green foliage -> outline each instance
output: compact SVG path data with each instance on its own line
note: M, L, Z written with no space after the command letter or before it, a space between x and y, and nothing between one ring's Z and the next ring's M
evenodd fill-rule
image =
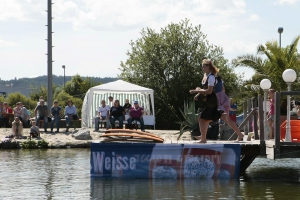
M34 109L36 105L36 102L29 98L28 98L24 95L19 92L15 92L17 93L13 93L9 94L7 98L3 100L7 101L10 106L13 107L15 106L17 102L22 102L25 106L26 104L26 107L30 109Z
M64 91L69 94L73 96L80 97L84 96L88 90L92 87L101 84L99 83L90 78L83 79L80 75L76 74L78 75L73 76L71 80L67 82L64 88Z
M30 98L35 101L37 101L35 102L39 101L39 99L42 95L46 100L47 98L47 88L45 86L41 86L38 88L33 88L32 86L32 92L30 94Z
M195 105L195 101L192 100L188 102L190 103L184 103L184 107L183 111L180 109L179 109L184 119L184 121L178 122L176 123L180 124L180 132L175 134L179 134L177 140L179 140L183 133L187 131L192 131L198 128L199 125L198 118L196 115Z
M163 28L158 32L149 28L141 30L141 38L130 42L131 50L127 53L128 57L127 62L121 62L120 73L119 77L126 81L149 88L152 88L155 92L156 126L161 129L167 129L174 128L174 122L179 120L180 112L178 108L182 107L182 102L192 97L188 90L201 85L202 76L203 74L201 66L203 58L209 58L213 60L214 64L220 68L224 79L228 86L228 92L236 88L236 83L237 77L230 68L226 65L227 61L223 56L223 51L220 47L210 44L206 39L206 35L201 32L201 26L192 26L188 20L184 20L177 24L172 23Z
M22 148L27 149L32 149L37 148L37 144L36 141L32 140L27 140L21 143L22 147Z
M83 101L81 99L74 97L67 93L63 91L61 92L60 93L56 95L54 99L58 100L59 104L59 106L61 106L63 110L63 114L64 112L64 110L67 104L67 102L70 98L72 100L73 104L74 105L75 105L78 115L79 116L81 116L81 112Z
M49 143L47 142L43 139L41 140L39 140L37 144L38 147L43 148L47 148Z
M276 89L277 91L286 90L287 86L282 77L282 73L287 69L294 69L299 77L300 71L300 55L297 50L297 48L300 38L298 35L292 42L291 44L284 47L279 47L277 41L269 41L264 45L259 45L257 49L257 55L245 55L239 56L235 59L232 62L235 67L243 66L244 67L248 67L254 69L256 73L254 77L248 83L259 85L261 80L264 78L268 78L272 84L272 88ZM298 82L292 85L293 90L300 90L300 84Z

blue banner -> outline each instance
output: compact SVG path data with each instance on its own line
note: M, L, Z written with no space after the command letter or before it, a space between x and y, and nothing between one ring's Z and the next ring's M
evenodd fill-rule
M112 178L149 178L154 179L159 178L176 179L199 178L204 179L235 178L239 178L240 156L241 148L239 144L157 144L135 143L91 143L91 157L90 161L91 165L91 177Z

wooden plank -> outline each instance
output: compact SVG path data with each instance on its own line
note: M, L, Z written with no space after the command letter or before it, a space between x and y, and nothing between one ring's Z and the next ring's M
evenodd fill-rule
M246 171L246 170L254 160L257 156L255 155L246 155L242 156L240 163L240 173L242 173Z
M135 133L130 133L132 134L128 133L106 133L108 134L104 134L99 137L122 137L127 138L125 137L129 138L128 137L132 138L134 137L144 139L151 139L157 141L161 141L161 142L165 141L163 139L151 136L137 134Z
M299 145L295 146L290 146L286 145L288 146L280 146L280 158L300 158L300 147Z
M248 120L250 120L250 119L255 112L256 112L256 108L254 108L244 120L240 125L239 128L245 126L243 125L247 124Z
M258 144L248 144L244 145L241 145L241 155L256 155L256 156L260 155L260 145Z
M105 133L105 134L110 133L135 133L143 135L146 135L154 137L161 139L162 139L162 138L156 135L152 134L148 132L144 132L135 130L125 129L108 129L110 130L106 130Z
M286 95L284 96L289 95L300 95L300 91L282 91L281 90L280 95Z

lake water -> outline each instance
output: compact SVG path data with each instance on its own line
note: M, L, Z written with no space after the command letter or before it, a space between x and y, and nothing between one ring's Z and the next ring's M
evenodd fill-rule
M140 199L144 200L149 199L300 199L300 159L284 159L275 161L263 158L256 158L245 174L241 175L240 180L152 180L144 179L136 180L132 179L112 180L95 180L90 178L90 149L50 149L48 150L0 150L0 200L5 199L88 199Z

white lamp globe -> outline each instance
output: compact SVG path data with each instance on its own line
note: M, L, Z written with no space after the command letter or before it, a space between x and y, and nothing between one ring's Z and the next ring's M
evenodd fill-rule
M263 90L267 90L270 89L271 85L271 81L268 79L263 79L262 81L261 79L260 86Z
M282 76L283 80L287 83L291 83L295 81L297 77L296 72L292 69L287 69L283 72Z

